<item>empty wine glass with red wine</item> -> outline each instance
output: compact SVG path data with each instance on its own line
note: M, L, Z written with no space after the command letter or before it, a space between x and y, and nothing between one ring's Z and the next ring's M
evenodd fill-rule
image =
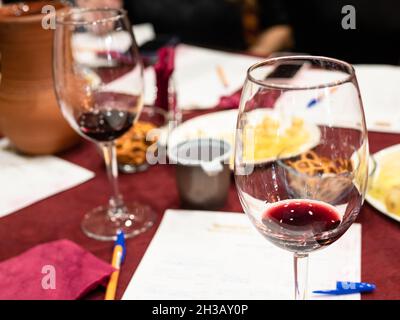
M257 230L268 240L277 246L294 253L295 299L306 299L307 267L309 253L330 245L342 236L355 220L363 203L367 183L368 143L363 107L354 69L350 64L330 58L307 56L289 56L269 59L250 67L242 93L237 125L235 148L235 179L240 200L244 210Z
M132 237L148 229L154 222L154 214L150 207L136 202L125 202L118 188L117 177L118 173L114 141L130 129L134 124L142 109L143 103L143 67L126 12L118 9L70 9L57 16L54 42L53 67L56 93L63 115L69 123L81 136L99 145L104 156L108 176L112 189L112 196L108 205L95 208L85 215L81 226L86 235L99 240L114 240L118 229L124 231L126 237Z

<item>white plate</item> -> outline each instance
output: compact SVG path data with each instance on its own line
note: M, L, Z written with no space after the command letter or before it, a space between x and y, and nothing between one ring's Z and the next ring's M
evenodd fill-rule
M238 113L238 110L226 110L228 111L223 111L211 113L193 118L183 123L172 131L168 140L168 146L172 147L184 141L199 138L215 138L222 139L234 146L234 138ZM286 156L288 157L292 157L302 153L315 147L319 143L321 134L319 128L315 125L307 123L305 125L311 134L312 139L306 143L295 153ZM257 121L262 117L266 115L273 115L273 111L266 109L257 109L248 113L249 123L253 120ZM256 162L267 162L275 159L263 159L263 161L259 160Z
M187 140L199 138L210 138L210 137L223 139L232 145L234 138L234 133L236 128L236 124L238 112L237 110L229 110L227 111L223 111L211 113L193 118L184 122L171 132L168 141L168 146L172 147Z
M390 212L386 209L386 205L381 201L369 195L368 191L366 195L366 200L376 209L385 215L399 222L400 222L400 216L392 213ZM374 176L375 175L379 172L380 168L380 162L382 158L391 153L400 151L400 144L398 144L381 150L373 155L373 159L374 158L376 162L376 166L377 166L374 172Z

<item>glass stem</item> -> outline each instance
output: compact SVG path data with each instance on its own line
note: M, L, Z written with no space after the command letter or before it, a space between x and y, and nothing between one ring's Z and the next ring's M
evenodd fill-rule
M306 298L307 291L308 269L308 254L303 254L295 253L294 256L294 275L295 300L305 300Z
M112 193L111 197L109 201L109 210L112 215L120 214L124 212L124 205L122 196L119 190L118 181L117 182L118 174L118 167L116 155L116 150L114 142L107 142L100 145L102 149L108 177L111 187Z

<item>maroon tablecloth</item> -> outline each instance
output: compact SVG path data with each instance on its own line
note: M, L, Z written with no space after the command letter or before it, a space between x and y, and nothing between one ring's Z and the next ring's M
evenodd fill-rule
M66 159L95 172L95 178L77 187L46 199L10 215L0 219L0 261L12 257L37 244L64 238L74 241L104 260L109 261L112 253L112 242L101 242L89 239L80 231L80 223L83 216L88 210L107 201L109 193L107 180L102 160L94 146L88 142L83 142L81 145L61 155ZM365 204L357 221L362 223L362 280L377 284L377 289L375 293L363 296L364 299L400 299L400 223L394 221L377 212L370 205ZM157 224L152 229L136 238L127 241L127 256L121 272L117 298L121 297L153 236L165 210L169 208L179 208L179 202L175 180L174 166L168 165L155 165L146 172L130 175L121 175L120 180L121 188L126 198L133 198L149 204L154 208L158 216ZM371 151L375 152L383 148L400 142L400 135L370 133L370 141ZM233 183L232 183L227 204L222 210L238 212L242 211ZM99 290L87 297L102 299L105 291Z

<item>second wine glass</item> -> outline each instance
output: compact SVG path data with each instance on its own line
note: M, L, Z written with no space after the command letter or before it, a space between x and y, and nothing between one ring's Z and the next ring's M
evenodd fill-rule
M143 68L131 27L125 11L116 9L68 9L57 16L54 42L53 65L56 94L64 117L75 130L85 138L98 144L102 150L112 191L112 195L107 206L97 207L85 215L82 225L83 232L90 237L100 240L114 240L118 230L122 230L128 238L143 232L153 225L155 217L151 207L134 202L125 202L119 190L117 178L118 173L114 141L130 129L134 124L142 109L143 103Z

